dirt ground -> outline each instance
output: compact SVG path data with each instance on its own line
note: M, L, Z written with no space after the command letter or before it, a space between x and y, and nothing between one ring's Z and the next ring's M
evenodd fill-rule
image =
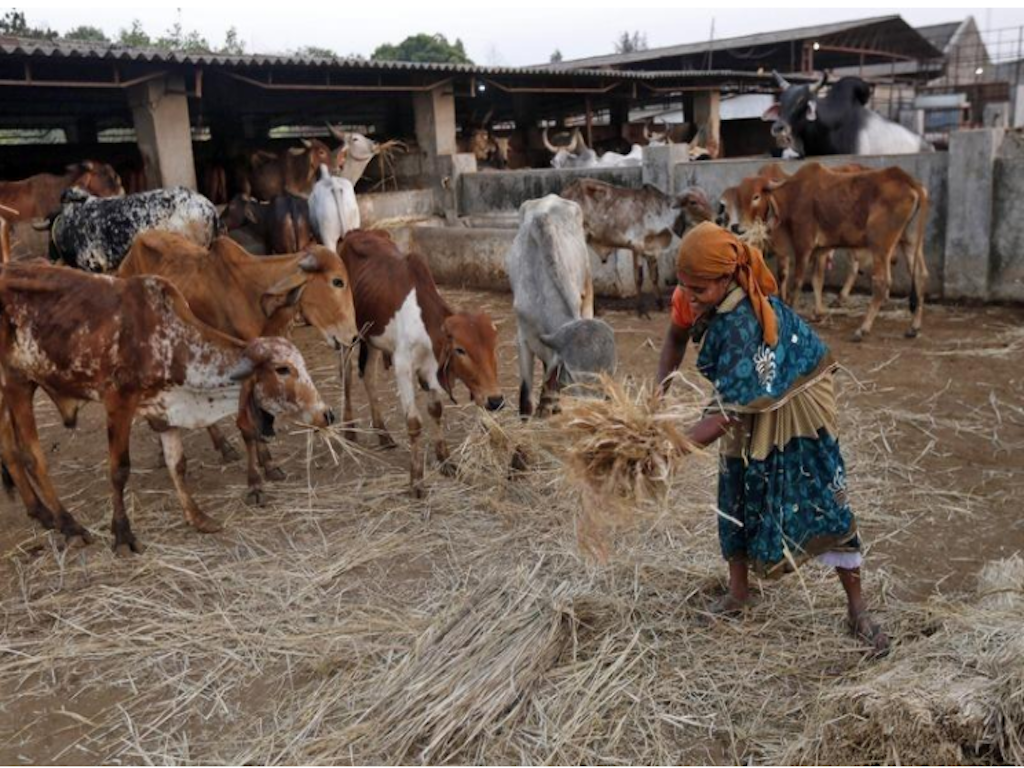
M876 446L914 468L915 475L885 477L886 484L905 484L908 514L892 525L876 522L862 527L869 549L868 568L886 568L903 600L923 600L938 591L959 590L984 562L1024 551L1024 515L1020 514L1024 478L1024 308L928 306L922 336L914 341L902 337L909 320L903 304L890 306L877 321L874 334L860 344L850 340L866 301L858 296L853 309L832 315L817 327L846 371L841 377L842 402L877 416ZM287 519L276 509L272 487L270 513L223 500L244 493L243 464L223 465L203 433L187 437L190 484L200 505L226 523L224 532L208 537L189 531L182 522L167 474L156 466L158 441L141 425L132 435L131 513L134 530L150 551L111 566L126 582L147 578L145 559L160 559L163 546L207 546L206 538L230 550L264 525L287 532ZM115 750L68 748L93 730L97 715L138 694L119 685L108 690L79 687L73 675L63 678L54 695L21 694L17 675L4 679L0 708L0 761L6 764L65 763L109 759ZM108 548L109 509L105 433L97 406L87 408L75 433L62 428L50 403L39 398L41 436L59 489L73 515L100 535L80 558L106 563L114 559ZM4 497L0 501L0 657L10 654L25 633L43 631L45 620L31 630L16 623L43 586L25 583L32 562L60 556L51 539L28 519L18 501ZM405 476L408 453L387 374L389 423L400 447L369 462L333 464L320 449L313 467L307 468L307 436L282 433L272 449L290 475L289 486L323 483L338 473ZM601 313L616 330L621 374L652 377L668 316L662 313L640 320L624 305ZM498 322L502 342L499 357L506 400L515 407L518 381L511 302L507 295L445 290L453 306L486 308ZM310 328L298 328L294 335L327 399L341 412L335 359ZM375 587L415 593L419 579L428 577L436 563L411 560L386 572L393 581ZM461 385L456 393L460 404L446 408L450 444L455 446L478 417ZM46 586L47 593L70 588L82 600L115 587L101 578ZM922 506L914 494L915 479L924 476L945 492L945 502ZM241 698L257 702L266 694L257 676ZM859 476L856 457L849 457L851 485L880 479ZM692 347L682 367L688 378L697 381ZM733 760L737 755L707 750L708 759ZM366 422L365 396L358 392L359 418ZM428 481L441 488L450 481L431 472ZM436 524L457 527L460 521L435 517Z

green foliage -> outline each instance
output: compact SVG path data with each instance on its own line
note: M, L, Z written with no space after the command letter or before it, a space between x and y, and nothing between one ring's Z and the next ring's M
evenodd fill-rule
M552 63L558 63L563 61L563 55L559 49L555 49L553 53L550 56L549 61Z
M43 28L29 27L24 12L17 9L10 9L0 19L0 34L27 38L53 40L59 38L59 33L47 27Z
M237 56L244 55L246 51L244 42L239 39L238 33L236 28L232 26L226 32L224 45L216 51L223 55L233 55Z
M71 30L70 30L61 37L66 40L86 41L93 42L108 43L110 42L103 30L97 27L89 25L81 25Z
M133 20L130 30L122 28L119 33L118 44L128 47L152 47L154 43L147 33L143 29L141 21L137 19Z
M467 55L461 40L457 38L453 43L449 43L444 35L439 33L432 35L421 33L407 38L397 45L383 44L373 52L370 59L396 61L429 62L473 64L472 60Z
M638 31L631 33L624 30L615 42L615 52L618 54L623 54L647 50L648 46L645 34Z
M327 48L310 45L296 49L296 54L305 57L332 58L337 58L338 54L334 50Z
M191 53L211 53L211 48L207 40L194 30L185 33L179 20L160 38L155 42L155 46L162 49Z

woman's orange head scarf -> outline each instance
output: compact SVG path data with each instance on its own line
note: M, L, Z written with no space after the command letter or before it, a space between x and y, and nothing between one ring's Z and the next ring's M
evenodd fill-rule
M769 295L778 293L777 282L765 262L761 252L736 238L733 234L710 222L704 222L687 232L681 242L677 259L677 273L705 280L711 280L733 275L752 303L754 313L763 331L763 340L772 347L778 342L778 322L775 312L768 299Z

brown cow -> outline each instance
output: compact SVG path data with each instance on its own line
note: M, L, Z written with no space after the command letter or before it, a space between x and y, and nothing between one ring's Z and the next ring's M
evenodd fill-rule
M898 167L859 173L834 172L818 163L807 163L788 179L777 181L754 177L744 180L738 188L738 228L742 233L758 221L767 225L770 249L782 259L793 258L796 285L802 285L806 267L815 254L838 247L870 251L872 258L872 301L864 320L854 337L857 341L870 332L877 313L888 297L891 284L891 263L898 245L906 258L911 280L910 305L914 320L906 336L913 337L919 333L923 314L923 296L928 274L923 249L928 207L928 192L918 181Z
M623 248L632 251L637 300L637 312L646 315L643 303L643 260L647 263L657 307L663 309L658 266L659 255L671 244L674 236L681 236L687 227L711 219L713 215L704 192L698 187L691 187L675 198L648 184L641 189L630 189L587 178L572 182L560 193L561 197L579 204L583 212L587 243L604 261L614 249Z
M198 508L185 485L185 461L179 429L205 427L234 412L248 447L269 430L273 415L295 414L307 423L324 428L334 417L319 397L296 347L283 338L261 338L248 343L218 332L198 320L179 291L167 281L153 276L120 279L35 263L7 265L0 273L0 373L4 401L0 409L0 450L29 513L46 527L58 529L69 542L90 540L89 533L74 520L58 498L38 436L33 405L34 390L41 388L51 397L70 426L84 401L100 401L106 409L115 552L141 551L126 514L123 495L130 472L129 439L134 415L144 416L161 434L164 455L187 521L201 532L213 532L221 527ZM260 479L250 463L250 483Z
M434 451L444 473L453 471L442 429L442 393L452 396L456 380L464 381L475 404L495 411L504 405L497 377L497 329L488 314L453 313L439 293L424 258L417 253L403 254L385 232L354 230L342 242L340 252L352 279L357 325L364 330L360 367L370 404L372 422L384 447L394 447L381 414L375 391L376 362L382 353L391 356L400 400L410 439L412 492L418 497L423 495L424 456L419 444L422 426L414 395L418 384L428 392L428 410L438 429ZM344 422L352 426L351 376L345 370Z
M326 342L334 349L340 351L353 345L357 336L352 290L347 269L337 254L322 246L313 246L305 252L272 257L253 257L227 237L215 239L208 251L175 234L151 231L138 236L118 272L118 276L156 275L167 279L181 291L195 314L201 321L232 337L249 340L262 336L285 335L298 315L322 333ZM215 446L226 462L236 460L239 455L215 425L207 428ZM267 479L284 480L284 473L272 463L270 452L263 443L259 443L257 457ZM253 487L248 500L253 503L261 501L260 489Z
M812 283L814 298L814 320L821 320L825 314L823 296L825 273L833 262L834 248L816 252ZM871 255L866 251L851 250L849 254L848 271L840 292L832 304L837 307L843 306L851 293L861 266L869 267ZM719 226L739 228L740 186L725 189L720 197L718 221ZM803 283L790 287L790 260L785 252L779 259L778 268L781 298L788 302L792 296L792 307L797 308L803 289ZM760 167L755 175L773 181L781 181L790 178L781 163L773 162ZM832 172L849 173L872 172L873 168L856 163L849 163L831 167ZM742 205L749 206L751 201L745 198Z
M265 203L243 195L236 195L228 204L220 218L222 229L230 235L237 230L244 228L262 242L265 254L288 254L302 250L315 242L310 223L308 202L304 199L288 193L274 198L271 202Z
M259 199L269 201L283 194L288 193L302 197L308 197L316 181L319 165L326 164L332 173L338 170L338 156L326 144L318 139L301 139L302 147L293 147L279 155L264 151L258 151L251 156L248 181L250 188L247 192Z
M47 217L60 209L62 193L71 187L77 186L98 197L124 196L125 191L120 178L110 165L90 160L68 165L64 175L38 174L19 181L0 181L0 204L18 213L5 215L10 223L24 222Z

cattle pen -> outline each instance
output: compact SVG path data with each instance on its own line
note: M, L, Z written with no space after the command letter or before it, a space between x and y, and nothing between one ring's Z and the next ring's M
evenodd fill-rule
M686 298L678 256L688 198L703 221L723 216L725 193L773 162L771 128L755 113L780 82L820 86L814 66L899 71L924 80L940 66L936 42L894 15L651 51L532 67L377 61L341 57L190 54L85 42L0 40L0 177L53 172L35 191L55 209L42 225L0 207L0 449L5 459L0 519L0 755L3 765L151 764L168 765L1024 764L1024 276L1024 139L1017 129L984 126L950 133L939 151L779 160L787 178L817 162L913 177L927 274L919 336L905 339L913 287L902 263L879 260L860 272L853 297L806 322L828 347L846 473L799 477L849 501L864 556L864 594L892 646L880 650L865 638L830 569L785 547L786 579L751 578L752 600L735 616L718 609L731 584L718 533L723 522L745 527L724 509L716 486L727 454L698 445L691 428L724 402L697 366L701 331L687 326L683 361L665 393L657 389L677 315L645 304L645 291ZM338 206L338 244L252 248L224 235L230 215L253 224L274 207L252 191L269 157L293 218ZM644 200L658 211L651 266L617 244L601 255L585 224L587 194ZM18 313L9 297L39 291L43 271L79 285L160 289L116 312L82 288L61 309ZM552 341L560 329L583 326L604 332L598 384L558 393L572 357ZM152 198L192 200L204 227L197 243L145 222ZM58 496L86 530L46 530L47 522L40 455ZM568 139L627 162L552 168ZM893 289L867 336L853 338L882 279ZM89 378L91 405L58 389L64 372ZM76 353L101 337L112 360L110 375ZM834 290L858 252L838 249L826 283ZM759 356L743 361L759 379L777 360L758 334ZM69 268L81 239L97 253L77 266L109 274L87 277ZM971 85L981 117L1003 83ZM120 396L146 378L149 411ZM571 271L545 239L571 241ZM890 117L899 118L899 83L886 83ZM538 385L532 368L538 343L549 353ZM288 187L320 178L331 194ZM103 306L94 323L66 308ZM655 118L679 114L687 119L653 132ZM58 365L38 349L56 337ZM68 269L31 262L60 255ZM197 223L169 204L176 225ZM35 409L38 436L21 414ZM14 264L6 264L9 216ZM168 316L182 324L161 337Z

